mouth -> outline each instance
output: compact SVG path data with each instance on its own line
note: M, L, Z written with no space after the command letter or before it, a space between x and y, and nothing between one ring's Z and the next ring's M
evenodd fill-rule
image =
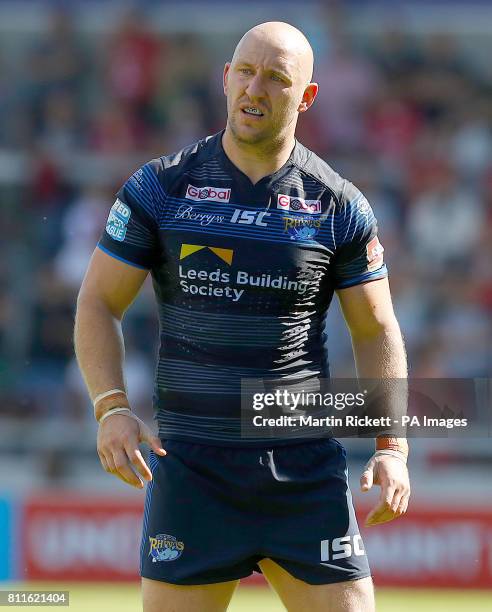
M260 118L264 116L264 114L258 107L251 105L249 106L242 106L241 109L241 113L249 117L254 118Z

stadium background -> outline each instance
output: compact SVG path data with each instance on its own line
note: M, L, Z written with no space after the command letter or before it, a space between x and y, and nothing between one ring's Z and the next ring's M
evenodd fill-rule
M305 31L316 51L315 80L321 84L319 99L299 123L298 138L361 188L375 208L387 257L396 312L405 336L413 377L488 378L492 361L492 103L492 6L490 2L305 2L273 1L240 3L204 2L8 2L0 0L0 588L21 581L19 586L90 583L74 587L72 601L104 603L106 609L134 610L139 597L135 579L142 497L102 471L97 461L93 416L73 358L72 329L76 292L118 186L141 162L176 149L224 126L225 104L221 89L221 69L244 30L261 21L281 18ZM378 581L381 609L458 609L483 610L492 608L492 447L485 431L473 439L414 440L412 450L413 499L407 518L364 533ZM156 324L151 290L148 284L125 319L128 388L135 410L149 422ZM328 324L331 360L335 376L352 376L353 368L349 338L339 312L334 308ZM361 516L370 503L356 492L359 472L371 451L368 441L348 441L352 486ZM279 610L259 587L248 589L234 601L238 609ZM118 586L100 588L99 582L109 581Z

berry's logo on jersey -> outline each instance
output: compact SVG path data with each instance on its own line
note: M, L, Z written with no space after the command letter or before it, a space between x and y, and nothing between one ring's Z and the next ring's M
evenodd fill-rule
M184 544L182 541L178 541L174 536L166 534L159 534L154 537L149 537L149 554L152 558L152 562L155 563L161 561L173 561L177 559L182 555L184 548Z
M131 210L126 204L119 199L117 199L110 210L106 226L106 231L114 240L122 242L125 238L127 230L127 226L131 215Z
M321 200L309 200L297 197L294 197L282 194L278 194L277 199L277 208L286 211L298 212L310 214L317 214L321 212Z
M196 252L204 249L208 249L216 255L222 260L229 265L233 264L232 263L233 255L234 251L231 249L227 249L223 248L189 244L182 244L181 246L180 255L179 259L181 260Z
M202 226L206 226L217 223L223 223L226 218L225 215L222 215L204 212L195 211L193 205L182 204L175 213L174 218L180 220L189 220L197 222Z
M382 267L383 263L383 257L384 249L382 245L381 245L377 236L373 237L366 247L367 259L368 262L367 269L370 273Z
M227 188L215 187L208 186L202 187L197 187L188 183L188 185L185 196L186 199L190 199L196 201L202 201L229 202L231 193L231 189Z

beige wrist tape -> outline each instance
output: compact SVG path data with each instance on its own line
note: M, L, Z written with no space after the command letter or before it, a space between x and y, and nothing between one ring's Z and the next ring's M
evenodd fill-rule
M120 408L125 407L130 409L130 407L127 396L125 391L120 389L112 389L96 396L93 402L94 408L94 413L96 420L100 422L102 416L112 408Z
M105 392L101 393L94 398L93 402L94 408L98 402L110 396L118 394L122 394L126 395L126 391L119 389L112 389Z
M408 443L406 438L400 438L389 436L380 436L376 438L376 446L375 450L378 451L389 450L398 452L407 457L409 452Z
M103 414L99 420L99 424L103 423L105 419L115 414L124 414L133 418L135 418L135 416L132 412L130 408L124 407L116 407L111 409L110 409Z
M374 457L386 455L392 456L399 459L405 463L406 465L407 461L407 457L403 453L399 451L389 450L379 450L374 453L373 456Z

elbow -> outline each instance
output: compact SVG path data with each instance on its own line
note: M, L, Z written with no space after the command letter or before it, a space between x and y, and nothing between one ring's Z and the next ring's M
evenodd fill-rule
M383 337L397 337L402 338L401 331L396 317L393 315L382 320L379 320L375 318L364 322L364 324L350 328L350 332L353 340L368 341Z
M83 284L77 297L76 306L76 320L88 313L92 315L97 314L107 317L111 317L121 322L124 312L125 311L119 311L100 295L88 290Z

